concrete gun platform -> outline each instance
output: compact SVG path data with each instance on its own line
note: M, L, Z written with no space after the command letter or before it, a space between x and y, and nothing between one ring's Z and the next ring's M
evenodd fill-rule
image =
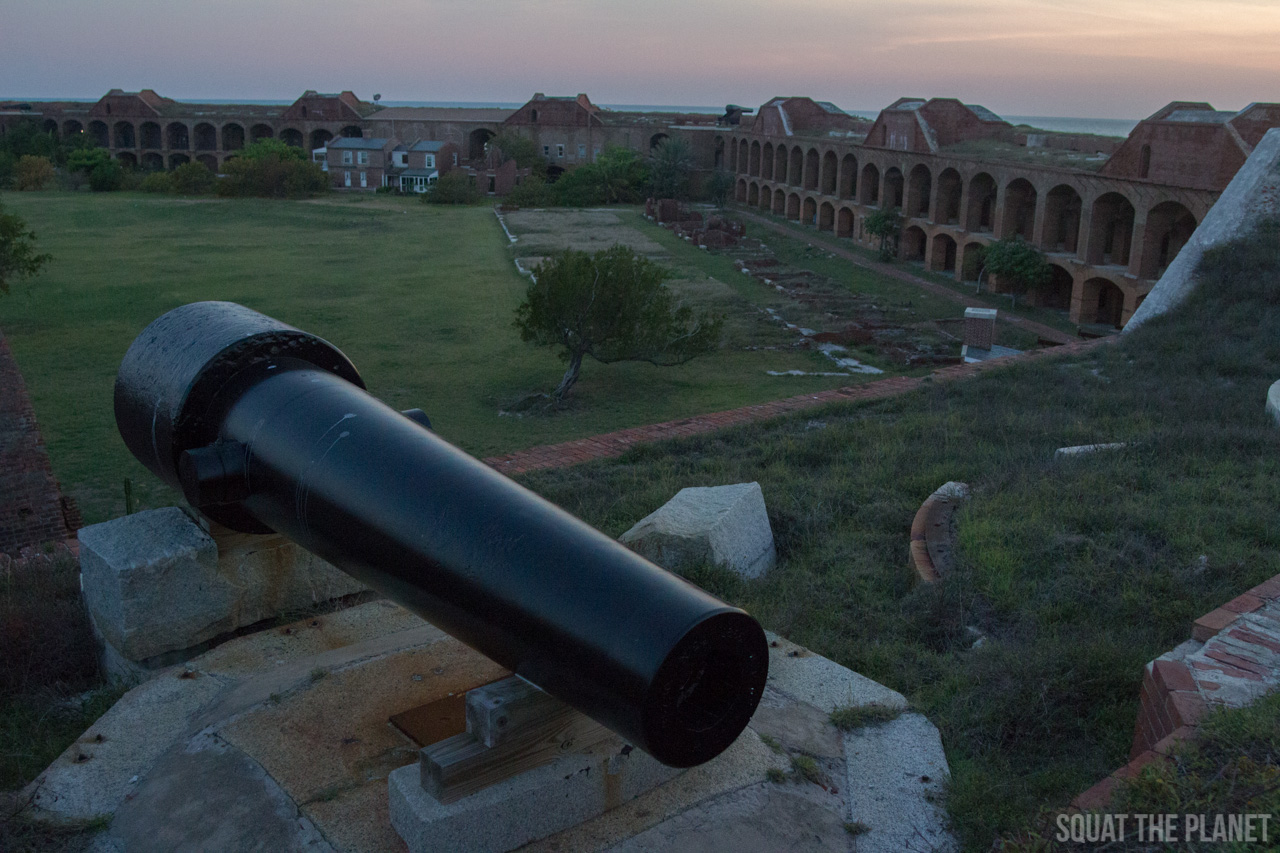
M442 808L417 785L419 744L389 721L392 717L508 675L507 671L389 601L375 601L234 639L133 688L29 787L35 817L50 820L112 819L90 848L99 853L194 849L304 851L506 850L596 851L952 850L939 802L948 771L937 730L918 714L906 713L885 724L842 734L828 717L836 707L875 705L906 709L903 696L781 638L771 637L770 677L764 698L749 728L723 756L683 773L660 768L669 780L630 799L631 791L615 788L598 817L587 811L543 838L532 825L526 788L538 782L535 770ZM584 798L547 773L544 787L561 790L563 803L540 808L573 812ZM450 839L440 818L446 811L456 834Z

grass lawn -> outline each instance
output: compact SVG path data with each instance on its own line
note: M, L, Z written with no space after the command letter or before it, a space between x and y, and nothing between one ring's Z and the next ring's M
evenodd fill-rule
M832 363L809 351L747 349L762 324L738 282L698 281L694 298L747 317L718 353L673 369L641 364L585 365L572 408L550 415L508 418L498 413L531 392L551 390L564 368L552 352L521 343L510 322L528 283L515 269L507 239L489 207L443 208L390 197L336 196L314 202L190 199L127 193L48 193L7 193L5 207L24 218L54 259L37 279L22 283L0 303L0 323L27 381L58 478L80 504L89 524L124 513L123 480L129 478L143 507L169 504L176 498L128 455L115 430L111 404L114 375L127 346L146 325L165 311L191 301L214 299L237 301L334 342L353 359L373 393L397 408L422 407L440 434L476 455L482 456L864 381L864 377L769 376L766 370L830 371ZM706 255L625 210L637 227L649 229L679 268L706 263Z
M836 405L794 417L632 450L620 459L525 475L525 484L615 537L685 486L760 481L779 551L779 567L764 579L746 582L708 568L691 573L694 580L754 613L768 628L902 692L940 728L953 772L947 805L967 850L986 851L996 837L1034 824L1042 808L1057 808L1128 760L1144 663L1189 638L1192 620L1280 571L1280 465L1276 426L1263 411L1268 386L1280 376L1280 243L1273 232L1258 242L1219 253L1192 303L1111 345L1077 358L1024 364L874 403ZM933 490L950 479L970 483L974 495L960 512L958 570L938 585L918 585L907 559L913 513ZM1125 450L1054 462L1058 446L1128 441Z

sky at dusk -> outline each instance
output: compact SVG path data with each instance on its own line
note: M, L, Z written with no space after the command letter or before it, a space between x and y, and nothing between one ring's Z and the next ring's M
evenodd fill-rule
M160 0L0 0L0 97L95 99L111 88L150 88L178 100L291 100L306 90L353 90L365 100L380 92L384 100L523 102L537 90L552 96L584 92L600 104L758 105L776 95L808 95L853 110L877 110L903 95L957 97L1003 114L1143 118L1172 100L1208 101L1220 109L1238 109L1253 101L1280 101L1280 3L1275 0L542 0Z

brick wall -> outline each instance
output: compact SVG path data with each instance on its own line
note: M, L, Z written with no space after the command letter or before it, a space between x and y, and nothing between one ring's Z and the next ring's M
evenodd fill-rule
M82 524L79 512L71 498L64 497L52 472L47 452L39 432L26 388L5 338L0 333L0 554L16 554L24 548L45 542L67 540Z

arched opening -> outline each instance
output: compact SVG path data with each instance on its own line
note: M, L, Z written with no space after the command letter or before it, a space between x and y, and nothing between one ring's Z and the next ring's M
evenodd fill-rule
M324 148L334 135L329 131L324 129L316 129L311 132L309 139L309 149L313 151L317 149Z
M718 171L723 170L724 166L725 148L725 141L723 137L717 136L714 142L713 168Z
M865 206L875 206L879 204L880 198L880 175L878 167L870 162L863 167L860 179L859 203Z
M531 123L537 124L539 121L539 111L536 109L531 109Z
M62 129L62 136L65 138L84 132L83 124L76 120L68 120L63 122Z
M340 134L344 138L363 138L363 132L359 126L349 125L342 128Z
M739 202L745 202L747 195L747 184L745 180L739 178L735 194L735 200Z
M928 218L931 196L932 175L928 167L923 164L918 164L911 171L909 176L905 212L908 217L923 218Z
M649 149L651 153L656 148L669 138L668 134L662 133L657 133L652 135L649 141ZM756 171L751 174L758 175L758 163ZM758 156L758 149L752 155ZM754 147L758 148L758 143L753 143Z
M958 247L956 241L947 234L938 234L933 237L928 265L929 270L954 273L956 268Z
M162 148L162 131L160 125L154 122L145 122L139 127L140 143L140 147L144 149L157 150Z
M838 194L841 199L854 199L856 190L858 165L856 157L852 154L846 154L841 161L839 179Z
M303 148L303 134L295 128L285 128L280 133L279 138L283 143L292 147Z
M161 171L164 169L164 161L161 154L154 152L148 152L143 154L141 161L141 165L143 169L150 172Z
M787 169L788 161L788 154L785 146L780 145L775 149L774 161L774 179L780 183L788 183Z
M805 154L803 187L808 190L817 190L819 185L819 155L817 149L811 147Z
M837 213L836 222L836 236L844 238L852 238L853 234L854 216L853 211L847 207L841 207Z
M884 207L901 209L904 201L904 179L901 170L896 167L891 167L885 172L884 181Z
M58 137L59 130L57 122L52 119L45 119L42 124L41 127L42 132L56 138Z
M1124 294L1120 287L1107 278L1096 277L1083 282L1080 307L1080 315L1077 322L1084 323L1093 323L1112 326L1118 328L1122 325Z
M195 143L195 149L198 151L213 151L217 150L217 138L216 129L210 124L206 123L196 124L194 129Z
M1005 187L1001 236L1006 237L1020 236L1027 241L1033 240L1035 211L1037 200L1037 192L1032 184L1024 178L1019 178L1012 181Z
M1082 202L1080 194L1071 186L1063 184L1057 186L1050 190L1046 197L1044 240L1045 249L1052 252L1063 252L1076 254L1078 247Z
M746 140L740 140L738 146L739 155L738 158L738 171L749 174L749 142Z
M1074 279L1070 272L1058 264L1050 264L1051 276L1048 282L1033 288L1029 291L1026 298L1027 304L1058 310L1066 310L1070 308L1073 291Z
M827 151L822 157L821 191L827 195L836 195L838 187L838 159L834 151Z
M245 142L244 128L240 124L234 123L228 123L222 127L222 149L226 151L237 151L243 149Z
M1140 152L1140 161L1139 168L1140 176L1143 180L1149 178L1151 161L1151 145L1143 145Z
M749 175L757 177L760 175L760 157L761 151L759 141L752 141L749 150L749 166L748 171Z
M800 217L800 195L793 193L787 197L786 218L794 221L798 221Z
M134 125L130 122L125 121L115 122L113 129L114 148L136 148L136 143L135 130Z
M110 147L109 134L108 127L104 122L95 120L90 122L87 128L87 132L91 141L96 147L106 148Z
M1138 276L1148 279L1158 279L1164 272L1190 238L1197 225L1196 219L1187 208L1175 201L1166 201L1155 206L1148 212L1144 235L1141 264Z
M198 154L195 160L216 174L218 171L218 162L216 156L209 154Z
M819 208L817 226L820 231L834 231L835 212L834 207L830 202L823 202Z
M556 165L547 165L547 183L554 183L564 174L565 170L563 167Z
M791 150L788 169L788 184L794 186L798 187L802 185L803 177L803 166L804 154L802 150L799 146L795 146Z
M1127 198L1115 191L1100 196L1093 206L1089 245L1087 262L1096 265L1116 265L1127 266L1129 262L1135 214L1134 208Z
M966 214L965 229L974 232L984 233L993 231L997 189L994 178L988 173L980 172L970 180L968 207Z
M138 160L136 156L133 152L120 152L117 156L117 160L123 168L132 170L137 168L138 164Z
M978 242L969 242L964 247L961 260L961 280L967 282L978 282L983 269L983 257L985 253L985 245Z
M268 124L259 123L253 125L250 129L250 142L256 142L265 139L272 139L275 135L273 130Z
M774 149L772 143L767 143L763 146L762 153L762 177L769 180L774 180Z
M927 236L921 227L912 225L904 230L901 241L901 257L907 261L920 262L925 261Z
M762 185L759 204L760 211L767 213L771 211L773 200L773 193L767 185Z
M815 224L817 209L817 205L815 201L812 197L804 197L802 204L801 222L806 225L811 225Z
M747 202L749 206L756 207L759 203L759 186L756 182L752 182L749 186Z
M782 189L776 189L773 194L772 213L779 216L785 215L786 207L786 194Z
M729 171L735 172L739 171L738 150L738 141L730 139L728 143L729 167Z
M468 158L472 160L481 160L485 155L486 151L486 147L491 139L495 136L494 132L486 128L479 128L472 131L468 136Z
M190 157L185 154L172 154L169 159L169 169L175 169L190 162Z
M940 174L938 179L936 221L942 224L959 225L962 196L962 180L958 171L953 168L947 168Z
M166 147L172 150L181 151L185 151L190 150L189 129L184 123L178 122L172 122L166 128Z

